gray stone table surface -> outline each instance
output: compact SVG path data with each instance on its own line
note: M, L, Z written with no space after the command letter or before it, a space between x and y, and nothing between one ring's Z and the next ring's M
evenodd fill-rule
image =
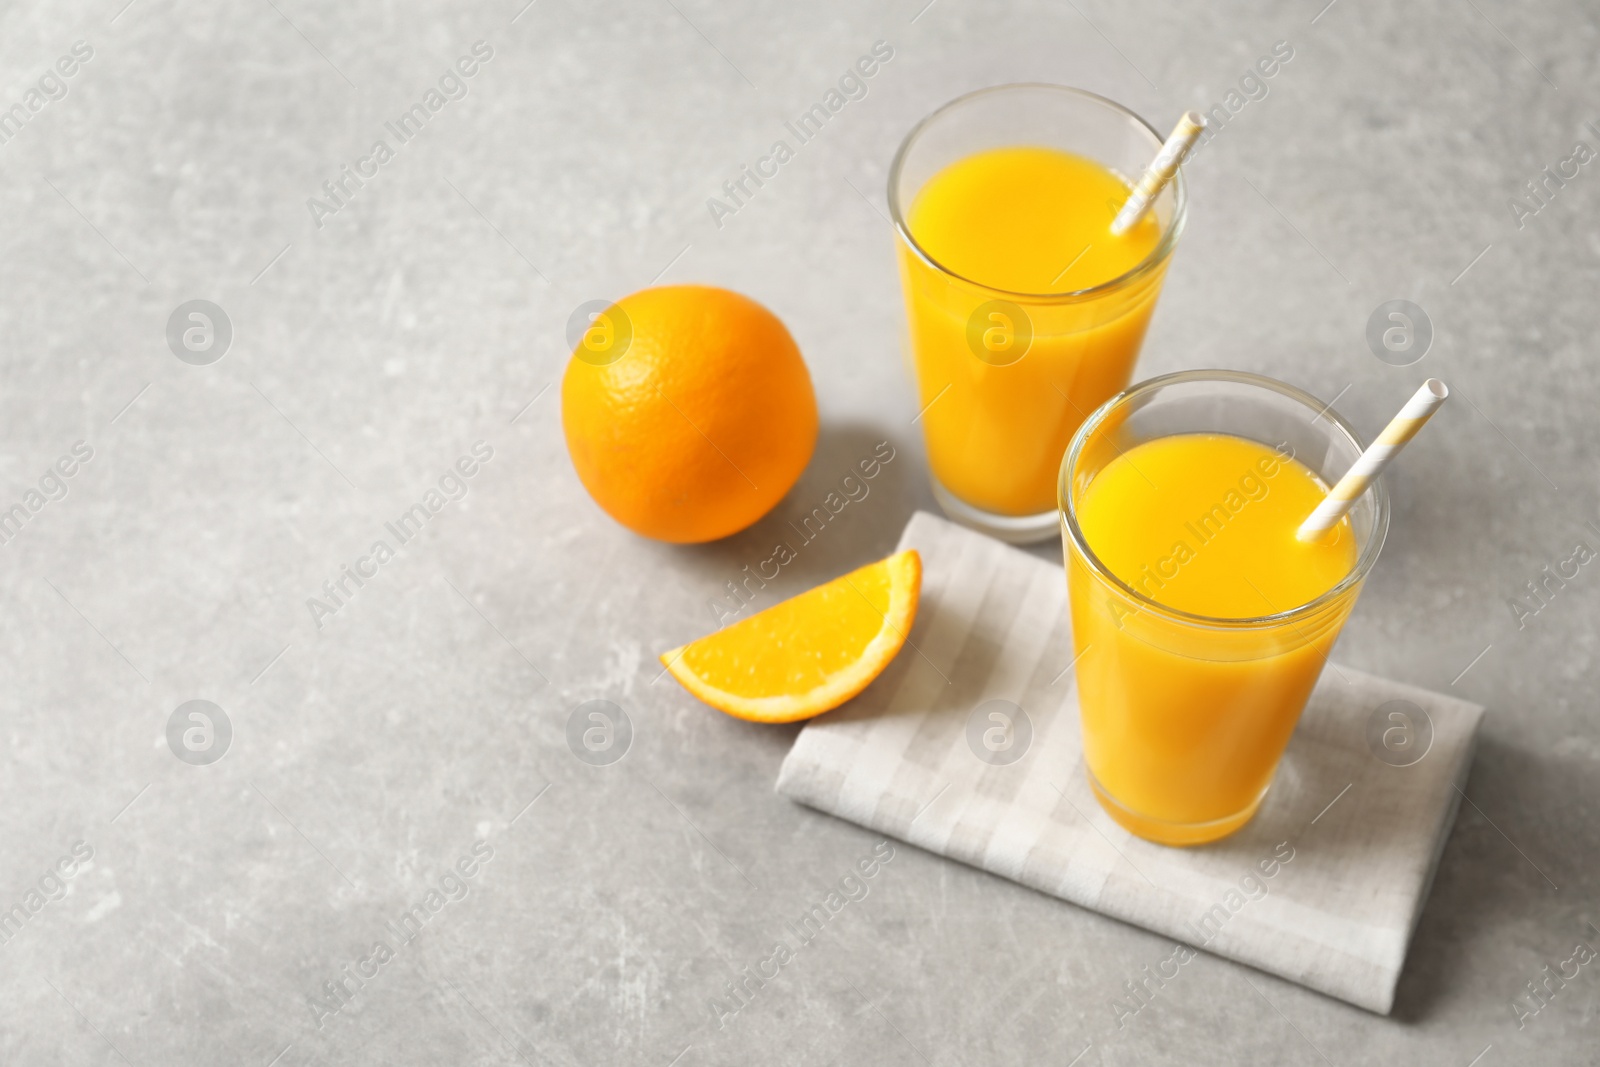
M1594 364L1600 267L1600 16L1592 5L1475 0L1187 4L946 0L318 3L307 0L29 0L0 10L0 505L11 510L0 548L0 908L0 1062L7 1064L1113 1064L1594 1063L1600 965L1569 962L1600 920L1600 718L1594 697L1600 577L1578 545L1600 548L1600 372ZM1172 947L1152 935L904 846L821 935L736 1012L717 1015L729 984L879 843L873 834L790 804L771 789L796 727L754 727L709 710L662 677L654 655L715 625L711 602L878 440L897 449L879 480L760 595L765 604L889 551L913 509L933 506L899 337L902 319L883 185L894 148L911 123L960 91L1019 79L1073 83L1119 99L1164 126L1186 107L1237 109L1189 169L1194 205L1139 372L1222 365L1284 377L1329 400L1370 435L1427 373L1447 378L1457 396L1393 471L1394 531L1340 647L1344 662L1486 704L1484 737L1390 1018L1204 955L1121 1020L1115 1005ZM824 428L811 468L773 514L723 543L677 548L632 536L593 505L566 459L557 388L573 309L659 281L729 284L772 307L794 331L816 381ZM881 40L893 56L763 187L714 213L712 199ZM424 528L328 615L307 606L433 489L446 499ZM1376 358L1364 337L1373 309L1394 298L1421 305L1434 332L1425 358L1404 368ZM633 734L620 762L589 766L568 748L569 713L596 698L625 708ZM1249 73L1280 41L1294 54L1270 80ZM419 102L429 121L406 137L389 128ZM184 710L191 699L212 702L212 733ZM210 335L182 304L218 306Z

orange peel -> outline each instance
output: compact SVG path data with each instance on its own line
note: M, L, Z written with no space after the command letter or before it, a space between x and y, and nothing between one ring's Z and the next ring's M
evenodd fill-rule
M919 554L913 548L858 569L660 656L662 664L683 686L702 701L734 717L758 722L781 723L807 719L838 707L865 689L899 653L914 622L920 595L922 568Z

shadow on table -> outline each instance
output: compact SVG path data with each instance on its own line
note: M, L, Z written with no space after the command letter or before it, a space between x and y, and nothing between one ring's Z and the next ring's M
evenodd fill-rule
M1393 1018L1414 1023L1435 1014L1440 1005L1466 997L1473 987L1503 994L1508 1024L1515 1019L1508 1004L1536 974L1537 966L1520 967L1505 950L1510 947L1535 950L1542 962L1559 949L1564 956L1581 935L1581 922L1570 916L1582 909L1587 871L1575 868L1571 858L1600 855L1600 833L1586 813L1600 807L1600 782L1578 761L1539 755L1482 735L1465 793L1472 803L1462 802L1410 949L1397 990ZM1502 968L1495 973L1483 973L1486 966Z
M728 595L751 595L757 610L892 552L913 510L932 507L922 460L911 434L864 423L824 423L812 459L796 485L767 515L743 532L710 544L690 547L689 551L723 566L738 589Z

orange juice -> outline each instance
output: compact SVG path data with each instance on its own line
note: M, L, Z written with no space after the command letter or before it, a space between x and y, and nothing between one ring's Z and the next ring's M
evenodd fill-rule
M1119 237L1110 235L1109 224L1130 193L1127 182L1094 160L1050 147L1014 146L982 150L941 167L916 192L905 222L918 249L900 243L900 264L930 467L939 485L967 505L1000 516L1028 516L1054 510L1056 472L1066 445L1084 417L1128 383L1158 294L1165 259L1124 285L1106 286L1150 261L1164 233L1154 212Z
M1081 551L1068 551L1068 566L1085 758L1096 793L1110 814L1133 833L1167 843L1188 844L1220 837L1248 821L1259 803L1357 593L1355 585L1317 611L1282 620L1271 619L1310 605L1343 581L1357 564L1357 539L1347 516L1323 541L1298 542L1295 530L1327 492L1327 485L1289 449L1221 433L1178 433L1123 447L1077 491L1074 507L1083 542L1117 583L1092 569Z

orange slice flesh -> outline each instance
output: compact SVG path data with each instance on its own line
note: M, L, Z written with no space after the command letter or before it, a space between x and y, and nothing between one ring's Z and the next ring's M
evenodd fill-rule
M922 568L919 553L911 549L863 567L660 656L661 662L684 687L704 702L732 716L758 722L779 723L807 719L837 707L862 691L898 654L912 627L919 600Z

